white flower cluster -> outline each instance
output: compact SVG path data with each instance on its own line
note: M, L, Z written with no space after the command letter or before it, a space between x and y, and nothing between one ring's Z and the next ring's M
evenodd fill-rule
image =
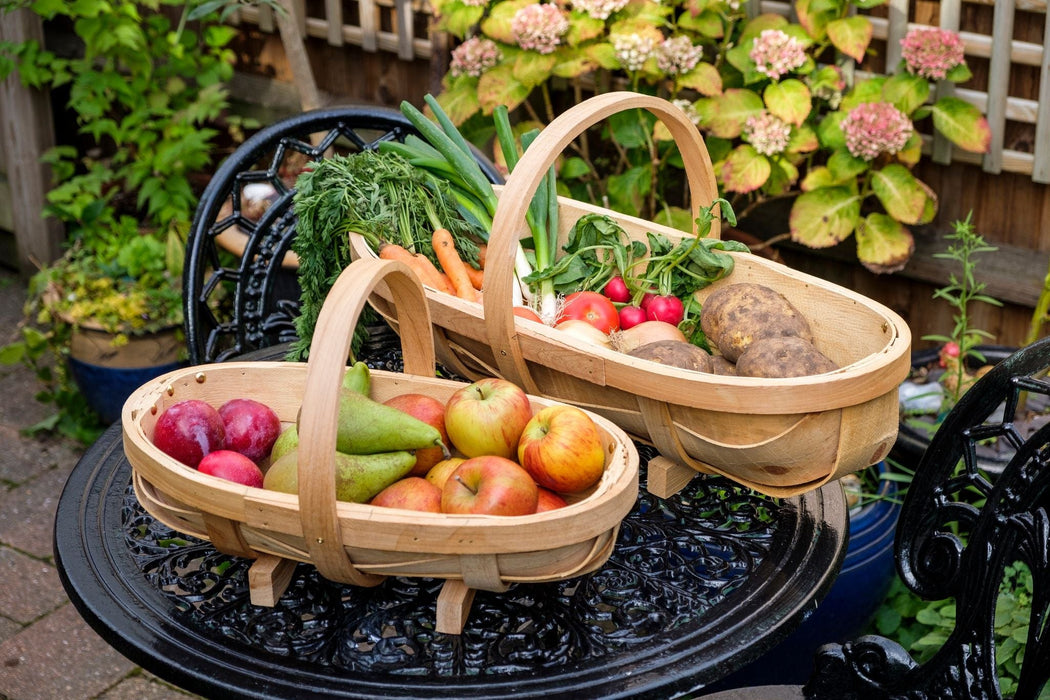
M669 75L685 74L694 69L702 57L703 53L703 46L693 45L691 39L687 36L682 35L664 40L657 49L657 60L659 68Z
M594 19L604 20L627 5L629 0L573 0L572 4L573 8L585 13Z
M655 42L653 38L648 36L644 37L636 34L614 36L612 41L616 57L625 70L632 71L637 71L641 69L648 58L653 54L655 47Z
M684 99L675 99L671 103L683 110L686 115L695 125L699 126L700 122L700 115L696 108L695 103Z
M526 6L517 11L512 19L511 32L521 49L536 51L541 54L548 54L553 52L561 42L561 38L569 29L568 19L559 7L553 4L541 3Z
M770 156L783 152L788 145L791 131L791 125L768 111L762 111L761 113L748 117L743 128L743 134L759 154Z

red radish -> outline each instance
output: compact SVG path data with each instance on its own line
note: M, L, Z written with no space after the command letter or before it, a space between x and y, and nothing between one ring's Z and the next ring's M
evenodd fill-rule
M633 327L647 320L646 311L638 306L622 306L619 311L620 327L622 331Z
M639 303L640 309L647 310L649 305L651 301L657 297L656 292L646 292Z
M612 301L616 303L626 303L630 301L631 295L629 290L623 278L619 276L615 276L606 284L603 290L603 294Z
M648 320L657 320L676 325L682 321L684 314L684 307L682 301L678 298L672 295L656 296L651 300L646 308L646 312Z

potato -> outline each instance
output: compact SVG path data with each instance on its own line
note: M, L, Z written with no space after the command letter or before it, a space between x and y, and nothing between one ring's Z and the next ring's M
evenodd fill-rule
M711 367L711 372L716 375L727 376L733 376L737 374L736 368L735 364L731 362L721 355L712 355L710 359Z
M754 341L740 357L736 364L736 372L738 376L774 378L797 377L820 374L837 369L837 365L823 354L808 340L798 337L787 336L763 338Z
M753 283L739 283L726 286L712 293L703 303L701 311L701 327L708 339L730 362L736 362L752 343L758 339L774 337L797 337L812 342L813 336L807 320L783 295L768 287Z
M638 347L627 354L633 357L645 359L667 365L696 371L711 372L711 358L706 351L687 341L673 340L659 340Z

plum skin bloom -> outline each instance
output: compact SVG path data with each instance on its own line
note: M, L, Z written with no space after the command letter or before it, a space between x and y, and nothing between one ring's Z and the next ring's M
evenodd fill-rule
M914 130L911 120L906 115L891 104L883 102L863 103L852 109L841 122L840 127L845 138L848 150L855 157L870 161L883 153L895 154L905 147Z
M933 27L921 27L910 30L900 42L902 49L902 57L909 72L931 80L939 80L945 78L948 72L965 61L964 46L960 37L954 32Z

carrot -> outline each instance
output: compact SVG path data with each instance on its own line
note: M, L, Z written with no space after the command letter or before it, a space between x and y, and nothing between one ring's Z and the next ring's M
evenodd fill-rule
M432 245L439 263L451 282L456 295L461 298L472 301L477 301L477 291L472 284L467 270L468 266L463 261L455 247L451 233L447 229L437 228L432 235Z
M482 269L476 269L469 265L465 265L466 271L475 290L479 291L483 288L484 272Z
M480 268L484 270L486 266L487 252L487 244L482 243L478 245L479 251L479 256L478 254Z
M452 286L445 277L426 256L412 252L400 245L382 241L379 246L379 258L387 260L399 260L407 264L417 275L423 284L448 293L454 293Z

